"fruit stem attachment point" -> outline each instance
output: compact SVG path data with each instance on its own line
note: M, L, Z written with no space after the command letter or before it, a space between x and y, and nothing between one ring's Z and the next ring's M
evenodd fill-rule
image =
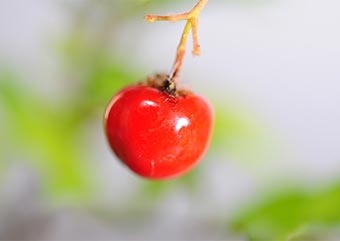
M168 94L169 95L176 96L176 90L177 92L176 83L174 81L169 78L169 76L167 76L167 78L163 84L162 91Z
M169 76L168 80L172 82L177 82L178 76L182 66L183 60L186 50L186 44L187 40L190 30L192 30L193 46L192 54L198 56L196 55L200 55L200 46L198 40L197 30L198 26L198 17L200 13L203 9L206 4L207 4L208 0L199 0L197 4L193 8L193 9L186 13L178 14L163 16L152 15L150 14L145 16L145 20L151 23L157 21L169 21L174 22L182 20L186 20L187 21L183 31L181 39L177 49L175 61L171 70Z

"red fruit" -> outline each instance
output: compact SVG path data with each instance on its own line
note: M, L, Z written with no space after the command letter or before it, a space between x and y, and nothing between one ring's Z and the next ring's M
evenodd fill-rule
M113 97L108 106L105 113L105 129L107 138L110 145L117 157L138 175L152 179L164 179L176 176L187 171L195 165L204 154L207 148L210 138L212 130L212 112L208 103L202 98L191 93L180 93L175 96L162 91L155 87L140 85L127 87L122 89Z

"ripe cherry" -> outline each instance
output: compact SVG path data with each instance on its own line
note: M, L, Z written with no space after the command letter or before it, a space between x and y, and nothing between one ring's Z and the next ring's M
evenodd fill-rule
M155 179L164 179L174 177L187 171L193 167L205 153L209 142L212 130L212 111L210 106L205 100L198 96L186 91L175 91L174 82L170 85L163 80L161 84L156 83L155 79L149 80L147 85L139 84L126 87L119 91L111 100L106 110L104 123L107 139L112 149L119 159L131 169L135 173L146 178Z
M150 22L161 20L172 21L187 20L177 51L176 58L172 70L167 77L159 75L154 78L149 78L146 85L135 85L121 89L112 99L105 113L105 130L108 141L112 149L119 159L138 175L152 179L165 179L179 175L187 171L194 166L205 153L210 139L212 128L212 112L208 103L202 98L187 91L176 91L176 83L178 79L178 75L181 68L185 51L185 45L190 29L192 30L193 42L193 55L199 55L200 51L197 36L198 15L209 0L199 0L190 12L166 16L146 15L145 19Z

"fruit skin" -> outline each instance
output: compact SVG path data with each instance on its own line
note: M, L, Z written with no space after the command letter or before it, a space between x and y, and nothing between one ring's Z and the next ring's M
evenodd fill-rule
M134 85L122 89L112 98L105 112L104 123L105 130L108 141L112 149L119 159L129 167L134 172L143 177L151 179L165 179L177 176L191 169L199 160L204 154L207 148L211 137L213 117L211 106L204 99L191 93L181 94L175 97L163 92L156 88L142 85Z

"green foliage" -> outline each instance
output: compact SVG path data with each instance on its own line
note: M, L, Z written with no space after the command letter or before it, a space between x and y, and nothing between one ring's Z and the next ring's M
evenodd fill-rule
M225 106L223 107L215 104L214 107L215 113L215 117L213 137L212 142L214 146L220 147L224 150L229 150L237 147L239 143L246 141L250 141L250 139L254 138L256 134L256 129L254 123L250 123L247 119L240 114L240 111L234 108Z
M325 231L340 225L340 184L336 184L325 190L321 189L322 190L307 191L303 189L298 189L281 191L264 199L262 202L250 203L248 208L242 209L239 214L230 224L231 228L236 232L242 234L246 234L250 240L256 241L273 240L305 240L306 237L311 237L310 233L313 233L314 238L322 235ZM320 227L321 233L315 233L316 227Z
M268 160L269 150L275 150L275 141L269 141L269 138L272 138L266 131L263 125L259 123L255 118L250 116L251 111L247 110L243 107L233 105L233 107L227 103L223 103L223 107L221 104L224 100L220 100L213 103L215 114L214 128L211 149L216 154L232 156L236 157L237 160L248 165L250 164L254 164Z
M45 189L49 196L56 199L85 200L94 195L92 173L90 169L91 163L88 157L91 153L81 139L83 132L82 126L92 119L100 120L97 124L101 125L103 112L106 105L111 97L117 90L135 79L131 73L105 57L105 59L97 60L78 87L78 92L72 95L71 99L60 99L60 107L41 97L30 88L11 75L3 75L0 81L0 101L3 106L3 119L1 144L2 148L8 147L5 159L15 158L24 160L34 165L41 175ZM16 153L16 157L10 157L11 153ZM0 163L6 165L5 161Z
M16 158L31 162L37 169L43 177L43 183L47 191L55 197L65 193L64 197L85 195L89 186L87 178L89 176L86 170L87 163L84 161L84 157L76 143L75 132L70 133L63 130L67 129L67 123L61 113L57 113L55 108L51 107L46 101L37 97L21 84L14 78L1 79L0 86L0 98L4 105L4 118L6 122L6 142L11 144L12 150Z

